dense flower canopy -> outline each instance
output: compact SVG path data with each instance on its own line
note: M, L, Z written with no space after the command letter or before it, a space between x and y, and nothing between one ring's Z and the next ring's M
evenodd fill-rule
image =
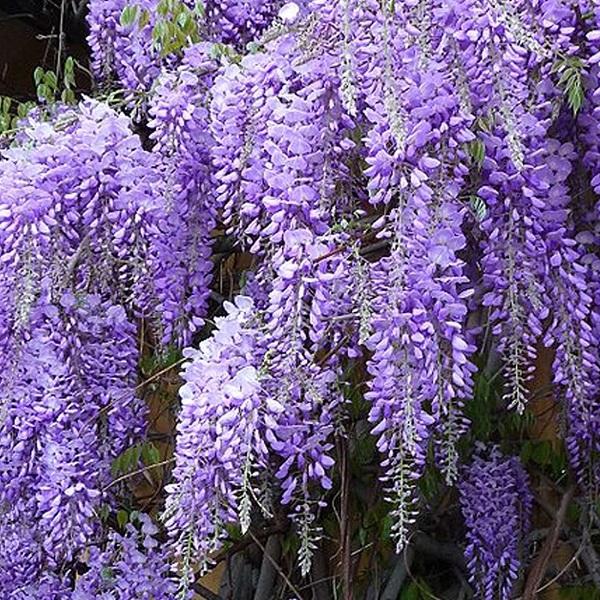
M355 413L348 388L360 388L364 424L374 438L396 552L405 549L425 504L420 483L431 469L440 473L443 485L459 487L471 583L483 599L510 599L532 503L527 474L516 456L520 447L478 446L473 460L468 407L495 358L504 384L498 410L527 414L536 359L544 346L553 350L553 392L564 414L564 438L571 471L585 498L594 499L600 484L600 194L600 7L583 0L319 0L295 1L90 0L88 18L93 70L102 93L73 105L45 105L30 113L0 148L0 448L0 590L9 598L184 598L236 523L244 535L253 520L284 512L298 532L298 566L307 575L320 533L319 516L331 500L340 462L339 441ZM160 517L163 532L145 512L115 530L110 517L132 493L126 485L115 485L112 465L127 449L144 442L147 408L137 389L143 336L150 336L157 357L174 348L184 356L172 471ZM240 283L231 287L229 301L213 290L213 259L224 239L247 258Z

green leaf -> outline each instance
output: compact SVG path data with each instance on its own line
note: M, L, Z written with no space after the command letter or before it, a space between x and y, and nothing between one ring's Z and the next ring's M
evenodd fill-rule
M567 104L575 116L579 112L584 100L583 82L582 73L584 67L584 63L578 56L571 56L560 59L553 65L552 71L559 74L558 87L562 90Z
M390 515L386 514L382 521L381 538L382 540L387 541L391 539L392 524L392 519Z
M157 9L157 13L161 16L163 16L163 17L167 15L169 11L169 4L166 0L162 0L158 5Z
M144 9L141 13L138 22L139 28L141 29L145 27L149 24L150 20L150 14L148 10Z
M66 89L69 90L75 86L74 61L70 55L65 62L64 69L63 82Z
M492 417L494 406L494 390L489 378L482 372L475 374L475 382L473 400L466 405L466 412L471 422L473 435L478 439L487 441L492 431Z
M534 446L532 454L532 460L537 463L541 465L546 465L549 463L552 451L551 442L546 440L542 440L537 442Z
M122 473L123 469L122 460L122 454L121 454L114 459L111 466L111 472L113 476L113 477L121 473Z
M441 482L440 473L435 468L429 467L420 479L418 484L426 500L430 501L436 497L439 492Z
M160 453L158 449L154 445L151 441L142 446L142 459L145 465L149 466L160 462Z
M68 56L65 61L64 67L65 73L71 73L71 75L74 71L74 68L75 62L72 56Z
M419 600L421 595L420 590L416 582L412 580L402 591L400 595L400 600Z
M103 504L99 507L98 511L98 515L102 521L106 521L110 515L110 508L107 504Z
M469 144L469 150L471 157L477 168L480 168L482 164L485 157L485 145L481 139L477 139Z
M42 81L44 77L44 70L40 67L38 65L34 71L34 81L36 85L36 87L39 86Z
M127 512L127 511L120 509L117 513L116 517L118 525L122 528L126 525L129 520L129 516Z
M18 117L23 118L24 118L35 105L33 102L25 102L27 103L22 103L18 105L17 112Z
M528 463L531 458L533 450L533 443L529 440L525 440L522 444L521 448L520 457L523 463Z
M255 54L261 50L261 46L260 43L254 41L250 41L246 46L247 51L251 54Z
M139 444L128 448L115 458L112 464L111 469L113 476L130 473L138 468L144 447L144 444Z
M58 86L58 82L56 74L52 71L47 71L44 76L43 80L46 85L53 91L55 91L56 90Z
M72 89L65 89L61 94L61 99L64 103L68 104L72 104L75 103L75 95Z
M572 111L576 116L579 111L583 103L584 97L581 82L577 86L570 90L567 96L567 102Z
M238 525L234 524L226 524L224 527L228 535L231 540L236 541L242 539L241 529Z
M42 100L47 100L51 99L51 95L48 87L44 84L41 84L37 86L37 94L39 99Z
M152 38L154 43L158 46L162 46L162 41L165 36L165 31L166 27L164 22L160 21L154 26L152 33Z
M186 26L191 22L191 17L189 13L185 11L181 11L176 17L176 21L179 26L185 30Z
M482 198L477 195L473 194L469 196L469 202L474 213L479 221L483 221L487 215L487 204Z
M368 533L366 529L362 527L358 530L358 535L359 541L361 546L365 546L366 542L368 538Z
M123 10L120 17L120 22L121 26L126 27L133 25L136 19L138 10L138 6L127 5Z
M197 1L195 5L193 10L196 15L201 18L204 18L205 14L205 7L203 2Z
M214 43L211 47L209 53L210 57L214 59L219 59L224 53L224 45L220 43Z

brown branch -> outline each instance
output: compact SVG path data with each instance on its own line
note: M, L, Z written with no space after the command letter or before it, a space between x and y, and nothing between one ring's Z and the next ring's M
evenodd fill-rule
M548 564L558 541L568 507L574 494L575 487L572 483L564 493L551 530L540 551L533 563L527 579L523 596L523 600L534 600L547 569Z
M249 536L234 543L229 547L222 550L211 558L211 563L215 565L244 550L249 546L253 544L254 540ZM282 534L287 532L288 528L288 524L282 525L281 524L265 528L257 534L258 537L266 540L269 536L277 534Z
M62 0L60 6L59 28L58 39L58 44L55 73L57 78L60 78L62 71L62 57L64 52L65 32L65 16L66 0Z
M560 579L571 567L578 559L583 547L581 543L577 550L573 556L565 566L549 581L535 591L534 597L537 598L537 595L548 588ZM515 600L525 600L524 596L518 598Z
M173 457L166 460L155 463L125 474L109 483L106 487L103 488L103 491L106 491L118 483L143 473L151 469L163 466L171 463L175 461L175 457Z
M410 574L410 566L413 562L415 553L413 547L409 545L398 555L390 576L380 597L380 600L394 600L398 597L406 579Z
M277 572L285 582L292 592L295 594L297 599L300 600L302 596L288 577L283 571L280 566L277 562L267 551L256 536L250 531L248 533L256 544L261 550L263 554L271 563Z
M322 357L317 361L317 365L320 366L324 365L327 361L339 351L349 340L349 336L344 336L338 343L336 346L331 349Z
M281 543L281 534L270 535L265 544L265 552L262 559L260 571L254 594L254 600L268 600L274 597L274 588L277 576L277 572L274 567L272 560L277 564L280 559L282 550Z
M88 249L90 239L88 234L82 238L75 252L70 259L67 268L66 273L68 278L73 278L75 270L84 252L84 251Z
M353 600L352 581L351 531L351 526L349 512L350 480L350 475L348 467L348 456L347 449L342 438L337 435L338 449L338 455L340 459L341 488L340 493L341 506L340 507L340 547L343 596L344 600Z
M589 531L584 532L584 533L581 545L581 551L582 559L595 586L600 590L600 558L596 552L591 541Z
M193 590L206 600L222 600L222 598L200 583L196 582L191 585Z

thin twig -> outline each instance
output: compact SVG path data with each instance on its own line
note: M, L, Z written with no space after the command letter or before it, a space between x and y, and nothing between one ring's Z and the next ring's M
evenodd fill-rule
M64 21L66 0L61 0L60 13L59 28L58 41L58 45L56 65L56 76L58 80L61 74L62 66L62 60L64 40L65 33L64 32Z
M66 273L68 278L73 277L76 268L84 252L88 248L90 237L88 233L81 240L76 251L70 259L68 264Z
M297 599L301 600L301 594L283 571L277 562L266 551L265 547L261 543L257 537L251 532L253 531L248 531L249 535L273 565L275 569L285 582L293 593L295 594Z
M338 448L338 454L340 458L341 489L340 504L340 547L343 595L344 600L352 600L353 596L352 587L352 566L351 543L351 530L349 512L350 480L349 474L347 449L340 436L337 436Z
M174 462L176 458L172 457L163 461L146 466L142 468L126 474L114 480L105 487L104 486L103 491L106 491L112 487L120 482L128 479L136 475L141 474L151 469L166 465Z
M349 336L344 336L336 346L328 351L321 359L317 361L317 365L320 366L324 365L327 361L339 351L349 340Z
M206 600L222 600L221 596L213 592L205 586L198 582L194 582L191 586L194 591L202 596Z
M27 18L33 19L36 17L31 13L15 13L10 15L2 16L0 19L0 23L9 21L11 20Z
M550 535L547 537L541 550L534 562L526 582L525 588L523 596L523 600L534 600L538 592L538 589L546 572L548 564L559 538L560 533L566 514L567 510L575 491L575 485L571 484L562 497L561 502L554 521Z
M134 389L134 391L138 391L153 381L157 379L174 368L180 365L188 359L183 357L172 364L159 371L137 385ZM86 424L86 426L90 424L97 419L100 415L109 410L119 401L128 398L131 392L126 392L111 401L100 409L98 414L90 419Z
M559 572L559 573L545 584L540 587L535 591L534 598L540 593L552 585L562 577L570 568L573 564L578 558L581 553L583 546L583 542L578 548L574 555L568 562ZM519 596L514 600L525 600L525 596Z

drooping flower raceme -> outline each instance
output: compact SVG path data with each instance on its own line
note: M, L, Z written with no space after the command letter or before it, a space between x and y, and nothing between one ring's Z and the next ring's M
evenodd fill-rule
M2 523L29 522L38 545L39 559L43 569L53 568L70 559L98 532L99 522L96 514L104 498L103 490L110 480L110 468L113 458L140 438L144 428L144 410L134 393L137 353L134 327L126 320L124 309L100 303L98 296L76 297L66 291L57 307L41 303L31 312L35 324L30 330L29 339L18 348L18 360L4 381L3 408L4 417L1 428L2 462L2 490L0 498L6 518Z
M210 57L208 44L196 44L186 51L182 65L175 71L164 71L149 100L150 125L152 129L153 153L159 156L162 177L166 180L161 217L158 221L153 239L152 266L155 298L159 301L156 310L161 315L159 336L164 343L175 341L184 346L203 322L210 292L212 231L215 225L215 204L210 175L210 151L213 145L208 124L208 95L216 65Z
M331 456L334 409L339 402L335 383L335 372L316 359L316 348L307 347L310 336L309 314L322 315L326 312L317 308L319 302L327 304L327 294L319 289L318 281L328 283L336 276L324 262L315 268L314 259L326 253L327 246L315 242L308 230L286 232L284 248L274 260L275 279L263 314L259 313L249 297L238 296L234 304L226 303L227 316L216 319L217 328L209 339L201 342L198 350L185 350L190 360L183 373L185 384L181 389L182 404L176 452L175 484L170 487L165 517L168 529L175 538L175 548L185 556L185 549L197 552L204 558L219 544L227 523L240 522L244 531L249 525L251 497L256 497L256 469L275 469L274 477L281 482L281 503L293 505L305 539L306 569L310 563L310 539L315 501L313 488L328 490L332 484L328 470L334 464Z
M33 573L59 572L100 530L99 509L108 498L104 491L111 478L111 462L123 451L141 440L145 427L145 407L135 392L139 355L135 315L153 315L157 303L152 293L151 271L146 266L155 244L154 232L161 213L159 180L153 157L141 148L140 140L130 131L128 120L101 103L87 101L78 107L58 109L47 123L32 115L10 147L3 148L0 176L2 182L0 240L2 295L2 319L0 349L2 397L0 432L2 456L0 501L7 525L33 523L29 548L33 543L38 561L32 565ZM13 581L16 587L36 584L35 576L24 572L24 581ZM28 559L15 552L11 564Z
M201 36L209 42L233 44L241 48L256 38L272 24L284 2L280 0L210 0L204 3L195 0L99 0L90 3L87 19L89 29L88 42L92 52L92 67L97 80L106 85L113 83L127 92L149 92L164 66L175 67L181 62L185 46L199 41Z
M478 453L463 474L459 490L461 508L467 531L467 543L465 554L472 583L478 596L484 600L509 600L521 565L520 553L523 540L528 531L533 498L529 489L529 479L518 458L503 456L497 448L480 448Z
M466 156L460 146L474 139L468 128L471 116L463 111L459 94L450 87L443 73L447 51L435 28L422 32L429 52L421 54L412 46L412 39L391 38L390 29L404 17L400 12L374 12L365 23L372 23L365 35L380 31L381 52L356 59L369 61L365 70L367 115L370 125L366 142L368 187L372 204L395 204L379 236L389 240L391 252L372 267L372 335L366 344L373 353L367 367L372 376L367 397L373 403L369 418L375 425L373 433L377 435L394 519L392 527L399 550L406 544L416 505L416 480L423 473L429 442L435 438L439 462L449 483L456 478L458 456L455 443L467 426L460 407L470 392L473 368L468 357L473 350L466 331L467 299L471 295L463 263L457 254L466 244L462 228L465 212L457 199L467 172ZM405 102L399 104L396 89L402 89Z
M118 598L124 600L144 600L150 598L157 600L170 600L175 597L176 585L172 576L164 547L157 539L158 529L149 516L141 512L136 518L136 525L127 523L124 534L111 532L103 549L92 547L87 554L86 564L87 570L82 576L78 577L74 590L69 597L72 600L85 600Z
M210 37L225 43L230 43L242 48L249 42L257 38L273 23L281 6L285 4L284 0L208 0L205 7Z
M255 468L265 465L266 452L265 435L276 422L274 418L284 408L273 402L263 404L260 397L259 366L260 354L254 321L256 317L251 298L238 296L234 304L226 303L227 315L216 319L216 329L210 338L202 342L197 350L189 349L184 352L189 360L183 371L184 384L180 391L182 407L179 419L176 451L177 463L167 502L165 517L166 526L175 539L175 547L184 560L184 569L189 570L191 558L198 556L206 561L211 550L215 549L226 532L224 526L241 518L246 525L249 517L247 504Z
M292 36L283 35L270 46L270 51L248 55L237 65L228 66L215 81L211 110L211 123L215 145L213 149L217 197L226 224L255 252L270 244L281 245L286 230L307 226L316 234L324 234L333 214L340 213L343 207L343 197L336 196L336 189L347 177L347 170L342 159L343 151L355 146L349 138L352 123L342 106L335 89L339 83L335 71L335 58L327 55L303 56L304 50Z

